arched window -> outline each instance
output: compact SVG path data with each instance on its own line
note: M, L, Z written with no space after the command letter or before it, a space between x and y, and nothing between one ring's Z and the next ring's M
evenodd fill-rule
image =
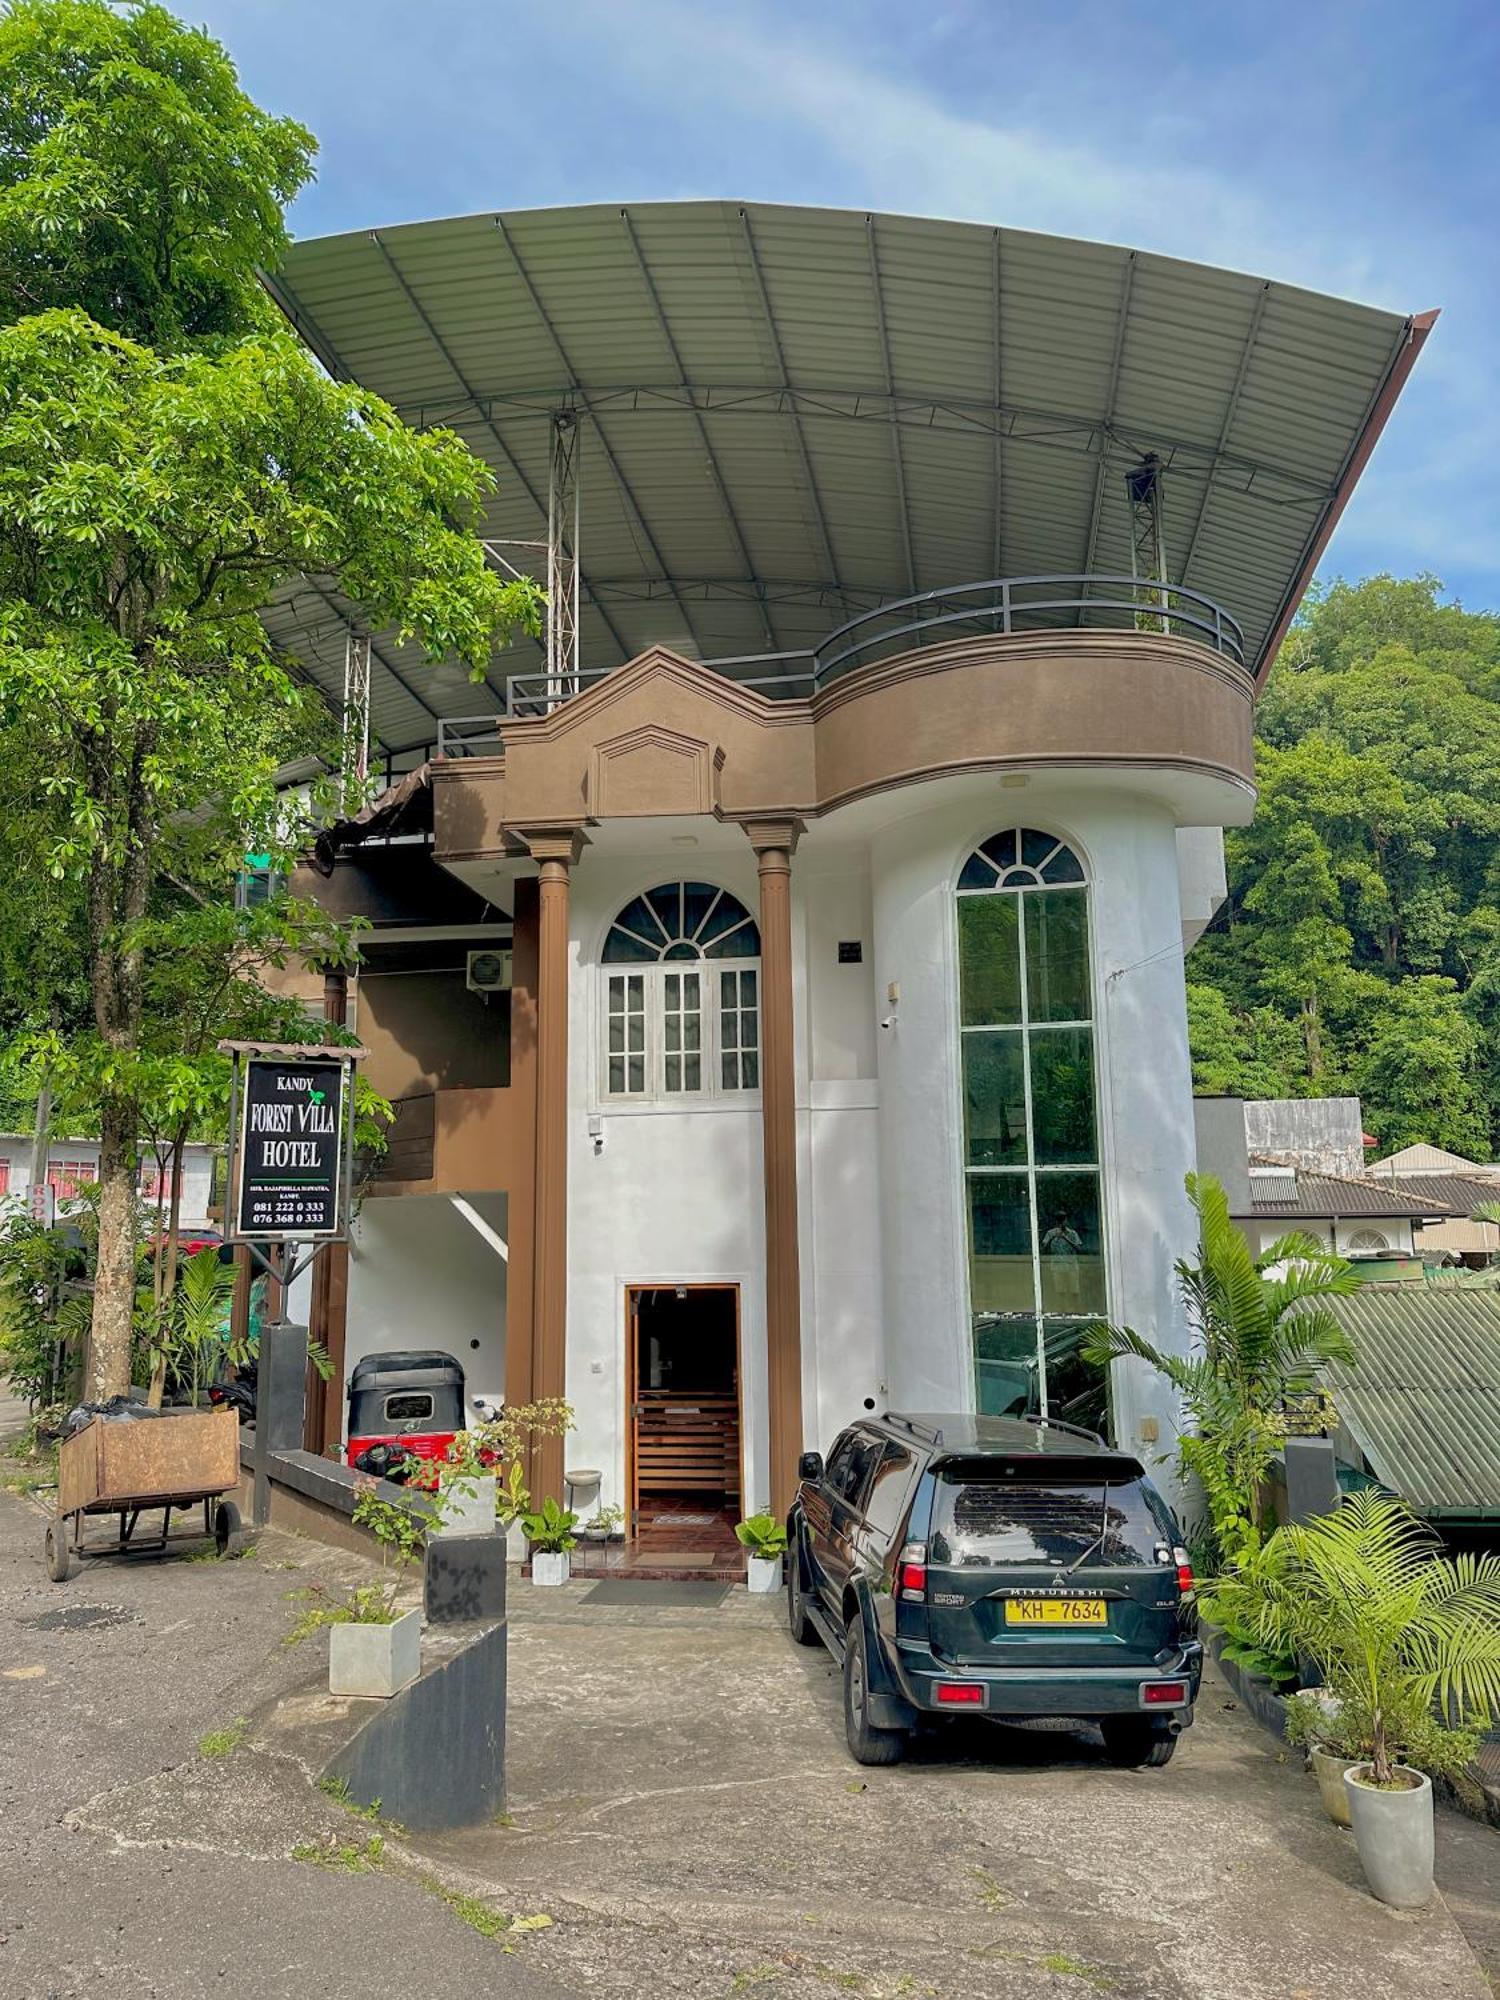
M602 954L605 966L603 1085L606 1096L642 1099L716 1095L756 1089L759 1085L759 931L747 908L727 891L703 882L679 881L654 887L625 906L611 923Z
M1106 1311L1088 897L1085 872L1074 851L1054 834L1015 826L996 834L970 855L959 877L957 915L969 1281L978 1409L991 1414L1045 1414L1099 1426L1105 1416L1105 1379L1078 1355L1084 1329Z
M1387 1237L1381 1232L1369 1227L1355 1231L1348 1240L1347 1248L1351 1252L1389 1252L1390 1246Z

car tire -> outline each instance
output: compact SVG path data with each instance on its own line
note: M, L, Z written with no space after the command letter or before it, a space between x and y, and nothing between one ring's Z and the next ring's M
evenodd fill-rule
M1101 1725L1106 1753L1111 1763L1121 1768L1161 1768L1171 1760L1177 1744L1177 1734L1133 1718L1104 1721Z
M821 1642L821 1636L808 1615L804 1585L800 1529L794 1529L794 1537L788 1549L787 1576L787 1604L790 1635L796 1644L807 1647L818 1646Z
M849 1750L857 1764L869 1766L892 1765L903 1757L907 1744L907 1731L900 1729L879 1728L870 1722L868 1711L868 1665L862 1617L857 1612L847 1627L843 1667L843 1682L846 1734Z

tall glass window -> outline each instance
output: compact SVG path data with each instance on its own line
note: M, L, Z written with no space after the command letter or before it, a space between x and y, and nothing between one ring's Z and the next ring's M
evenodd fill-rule
M959 879L957 907L968 1263L978 1409L991 1414L1043 1414L1102 1428L1106 1413L1106 1379L1078 1355L1084 1328L1106 1312L1088 897L1085 873L1074 851L1052 834L1018 826L994 835L970 856Z
M605 975L603 1088L605 1096L679 1103L759 1088L759 932L751 913L727 890L702 882L678 881L657 886L627 903L611 924L602 953Z

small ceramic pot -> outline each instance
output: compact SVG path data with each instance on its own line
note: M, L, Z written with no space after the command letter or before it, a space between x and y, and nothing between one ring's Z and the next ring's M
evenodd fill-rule
M532 1569L532 1580L534 1584L553 1587L563 1585L568 1581L570 1572L570 1559L568 1553L548 1553L534 1550L531 1557Z

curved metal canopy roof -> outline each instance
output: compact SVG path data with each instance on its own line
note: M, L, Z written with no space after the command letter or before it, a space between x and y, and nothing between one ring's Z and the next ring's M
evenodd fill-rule
M1265 669L1435 314L1413 319L1243 275L1120 248L990 227L904 217L712 201L486 214L299 242L268 288L325 367L384 396L412 423L454 427L498 475L485 535L534 542L545 539L550 417L562 408L582 413L581 663L607 668L658 642L703 659L807 647L864 607L926 589L1004 576L1131 572L1124 472L1150 451L1164 463L1165 543L1171 580L1213 598L1245 627L1248 657ZM498 707L506 674L536 669L539 649L527 640L493 661L487 690L381 635L375 641L371 728L389 751L432 742L438 717ZM267 618L274 638L338 697L347 611L325 578L288 585Z

